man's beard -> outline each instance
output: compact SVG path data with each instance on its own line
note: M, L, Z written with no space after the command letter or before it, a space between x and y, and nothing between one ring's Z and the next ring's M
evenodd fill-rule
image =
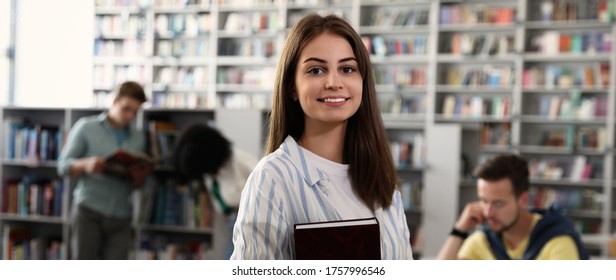
M520 217L520 211L519 207L516 207L516 212L515 219L509 224L504 226L498 231L496 231L496 233L501 234L513 228L518 221Z

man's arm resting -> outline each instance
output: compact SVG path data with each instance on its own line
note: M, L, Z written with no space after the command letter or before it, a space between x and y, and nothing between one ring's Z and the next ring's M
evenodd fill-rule
M458 259L457 255L464 241L461 237L449 235L443 246L439 252L437 259L442 260L454 260Z

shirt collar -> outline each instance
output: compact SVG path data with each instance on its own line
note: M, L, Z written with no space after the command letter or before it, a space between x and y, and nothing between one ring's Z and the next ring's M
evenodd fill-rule
M300 172L302 176L309 186L313 186L317 185L318 186L324 188L329 180L326 175L307 159L305 154L292 136L289 135L281 145L280 147L283 154L287 155L290 159L292 163Z
M99 114L96 119L107 129L112 130L116 129L116 128L112 126L108 118L108 112L106 111ZM132 125L129 124L125 129L127 133L130 133L131 131Z

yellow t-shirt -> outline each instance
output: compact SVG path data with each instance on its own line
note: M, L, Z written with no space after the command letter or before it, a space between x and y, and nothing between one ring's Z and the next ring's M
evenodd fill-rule
M579 254L575 242L572 237L564 235L555 237L546 243L536 258L538 260L579 260ZM486 236L483 231L478 230L465 240L458 253L458 259L481 260L495 260L495 257L491 250ZM528 245L528 241L529 235L514 249L510 248L509 244L505 244L506 252L512 259L517 260L521 259ZM531 222L531 231L542 216L538 214L533 214L533 218Z

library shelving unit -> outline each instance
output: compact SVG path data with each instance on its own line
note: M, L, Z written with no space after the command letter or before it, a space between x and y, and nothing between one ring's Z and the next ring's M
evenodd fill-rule
M401 181L421 188L421 210L409 215L418 218L410 223L412 227L429 217L430 222L440 224L425 230L423 237L423 255L428 258L435 256L451 225L466 202L476 199L474 184L470 174L476 165L496 153L516 153L528 159L532 170L533 206L540 206L556 200L565 207L595 257L607 257L607 241L616 229L614 200L615 172L615 76L613 72L616 60L613 44L616 33L613 0L532 1L526 0L417 0L413 1L393 0L301 0L289 1L267 0L224 1L190 0L179 6L176 1L156 1L140 6L119 7L100 5L96 8L98 17L120 15L103 21L117 21L130 29L118 36L103 23L98 41L124 42L122 53L112 52L121 58L107 59L109 52L101 53L100 63L107 65L140 65L144 68L104 68L104 81L119 81L129 76L143 82L154 107L250 109L264 117L269 106L276 63L288 29L303 15L309 12L340 15L349 21L361 35L371 52L383 118L398 157L403 147L415 147L416 141L422 142L425 160L422 165L407 161L400 172ZM460 137L450 139L460 152L451 158L435 159L425 150L431 150L430 144L441 143L431 131L443 131L438 127L460 127ZM455 175L455 186L436 187L427 184L439 184L443 168L442 164L461 169ZM450 195L455 203L443 206L440 199L448 200L435 194ZM135 44L144 48L139 56L129 55ZM256 132L263 142L263 130ZM134 37L140 39L141 45L133 42Z
M69 130L80 118L99 114L105 109L99 108L43 108L5 107L0 109L0 118L3 126L0 141L0 157L1 161L0 178L1 184L0 199L0 250L2 259L65 259L70 258L69 248L72 195L76 182L73 178L59 178L57 174L57 156ZM222 257L224 239L229 233L222 218L209 209L209 222L201 226L191 224L186 217L196 218L188 214L170 221L164 220L152 223L155 219L138 219L143 211L154 211L153 206L145 205L149 198L145 187L134 193L133 245L131 250L131 258L147 259L152 258L188 258L198 253L202 258L214 259ZM135 121L135 125L149 135L151 122L172 122L176 131L166 135L175 136L191 124L200 123L218 127L236 146L256 156L262 153L264 141L262 129L267 115L263 110L255 109L236 110L232 109L193 109L147 108L142 110ZM165 165L155 170L154 177L165 183L157 187L161 189L178 186L172 181L167 183L166 179L173 179L173 169ZM167 151L172 150L174 137L167 137ZM189 183L177 193L183 194L191 187ZM255 136L245 138L246 134Z

